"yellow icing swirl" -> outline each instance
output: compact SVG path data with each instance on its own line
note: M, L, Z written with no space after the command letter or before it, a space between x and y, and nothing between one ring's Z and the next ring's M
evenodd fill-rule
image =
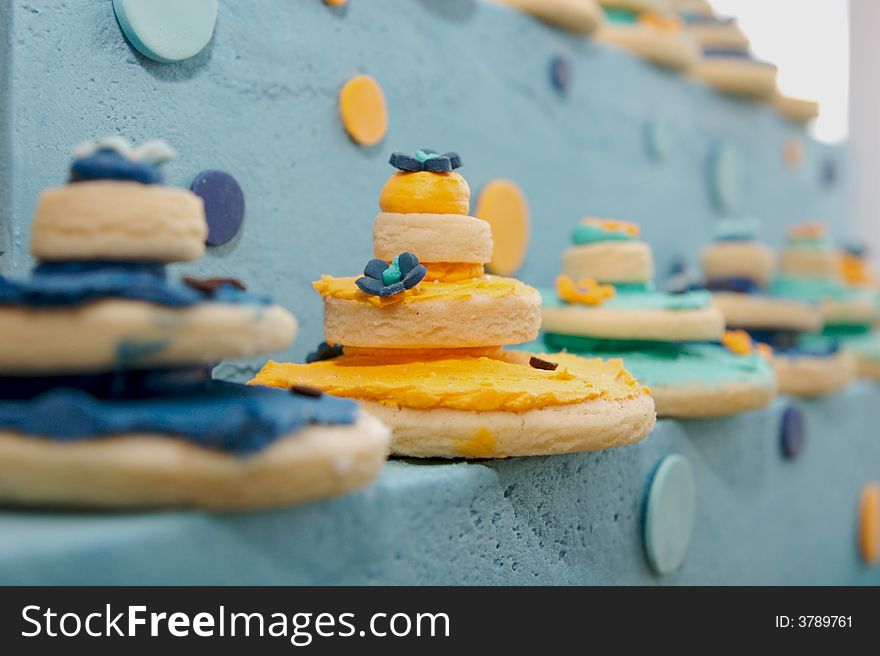
M367 303L381 307L398 303L409 303L432 300L453 302L469 300L475 296L484 296L497 299L513 295L533 292L532 288L515 279L488 275L477 278L446 282L423 282L413 289L385 298L364 293L355 284L356 277L345 277L339 278L326 275L312 284L314 288L322 297Z
M456 172L442 173L425 172L399 172L389 178L380 193L379 205L383 212L399 213L458 214L468 214L469 209L470 191L468 184L464 178Z
M338 358L306 365L269 362L250 383L285 388L295 385L305 385L317 388L331 395L381 403L385 405L418 409L443 408L474 412L495 411L520 412L548 407L569 405L602 399L612 401L633 399L648 392L624 367L621 360L588 359L568 354L539 355L541 359L559 363L555 372L533 368L523 363L526 353L505 353L503 358L442 356L426 360L422 354L381 357L362 355L344 355Z
M588 278L582 278L575 282L570 276L560 275L556 280L556 287L557 293L561 299L567 302L591 305L599 305L615 296L617 290L611 285L599 284L596 280Z
M427 269L427 274L424 280L429 281L451 282L482 277L485 273L483 264L467 263L422 263Z

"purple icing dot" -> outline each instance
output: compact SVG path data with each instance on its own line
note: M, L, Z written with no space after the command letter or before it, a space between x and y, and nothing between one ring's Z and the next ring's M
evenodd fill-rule
M568 59L561 55L557 55L551 60L550 69L550 77L553 87L560 92L566 92L571 83L571 67Z
M209 229L208 236L205 243L210 246L218 246L226 243L233 239L240 229L244 218L245 206L244 195L241 187L234 177L224 171L216 170L206 170L197 175L191 186L191 190L204 200L206 217Z
M803 414L800 409L794 406L788 406L784 412L782 418L780 435L782 454L786 459L793 459L797 457L804 448L805 440L805 431Z

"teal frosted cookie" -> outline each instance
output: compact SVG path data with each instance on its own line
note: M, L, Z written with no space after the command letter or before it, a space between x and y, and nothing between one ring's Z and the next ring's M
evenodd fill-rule
M578 354L610 358L622 358L625 367L650 389L657 408L658 416L688 418L722 416L764 407L771 401L776 392L776 378L771 364L765 356L755 351L741 355L717 344L683 344L597 340L545 333L544 340L548 350L567 350Z

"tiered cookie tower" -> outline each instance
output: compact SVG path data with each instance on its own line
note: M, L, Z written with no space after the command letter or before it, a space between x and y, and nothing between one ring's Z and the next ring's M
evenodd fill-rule
M745 334L725 334L722 314L712 306L709 294L701 290L671 294L654 291L651 247L638 239L639 229L635 224L620 221L586 218L574 229L572 246L563 253L563 274L557 280L556 290L544 294L543 325L545 344L552 349L596 356L622 358L625 366L651 388L660 417L713 417L738 413L766 406L775 395L776 381L769 363Z
M43 192L34 216L31 249L39 261L30 279L0 281L0 500L9 503L111 507L182 506L233 509L282 505L341 492L365 484L379 472L387 450L387 430L351 403L324 397L312 390L295 390L294 394L210 380L211 364L220 359L276 351L288 347L296 332L295 318L268 298L251 294L236 279L184 279L184 285L168 279L166 263L196 260L204 251L207 228L202 200L192 192L163 185L158 164L172 154L163 142L150 142L136 149L117 137L83 146L75 152L69 184Z
M549 359L501 350L501 346L525 343L538 335L541 317L539 292L517 280L484 274L484 266L492 257L492 239L488 223L468 215L470 191L466 181L455 171L462 165L457 154L420 150L413 157L395 152L390 161L398 170L383 187L373 230L374 255L360 278L323 277L313 285L324 300L324 334L328 343L345 346L343 356L306 365L269 363L252 382L283 387L304 383L332 394L354 398L393 428L392 452L417 457L496 457L549 454L607 448L643 439L654 425L654 404L641 385L616 361L587 360L565 355Z

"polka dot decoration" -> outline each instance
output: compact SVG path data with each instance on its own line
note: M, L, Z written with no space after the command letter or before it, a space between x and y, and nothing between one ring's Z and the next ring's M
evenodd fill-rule
M342 123L346 131L354 142L366 146L376 145L385 137L388 127L388 115L385 95L379 83L373 78L367 75L359 75L348 81L342 88L339 98L339 109Z
M783 457L790 460L797 458L803 450L805 443L805 426L803 412L796 406L791 405L787 407L783 413L780 426L780 446Z
M877 565L880 561L880 482L871 482L864 486L861 496L859 515L859 547L861 556L864 562L869 565Z
M801 164L804 158L804 145L802 140L797 137L791 137L785 141L782 151L783 156L783 160L788 167L795 168Z
M550 79L552 87L561 94L565 94L571 85L572 79L571 63L565 56L557 55L552 58L550 62Z
M717 209L724 211L730 211L735 210L740 201L744 184L744 165L739 151L732 143L724 141L718 144L710 154L709 165L709 180L711 196Z
M245 200L242 188L233 176L221 170L207 170L198 174L191 185L191 190L204 201L206 218L209 230L206 242L208 246L220 246L232 240L240 230L244 219L245 209Z
M663 119L650 119L645 125L645 143L647 152L651 160L658 162L666 159L672 147L673 141L673 134L672 129L668 122Z
M651 480L647 498L644 523L644 545L648 561L653 570L660 575L670 574L679 568L685 559L690 543L694 525L696 506L696 488L692 466L684 456L675 454L665 457L660 463Z
M139 0L112 0L119 25L129 42L143 55L157 62L170 63L188 59L202 51L212 38L218 14L218 0Z
M508 180L498 179L489 182L481 191L475 215L490 224L493 240L493 252L492 259L487 268L493 273L501 275L512 275L522 266L527 252L530 229L530 219L529 210L525 196L517 184Z

